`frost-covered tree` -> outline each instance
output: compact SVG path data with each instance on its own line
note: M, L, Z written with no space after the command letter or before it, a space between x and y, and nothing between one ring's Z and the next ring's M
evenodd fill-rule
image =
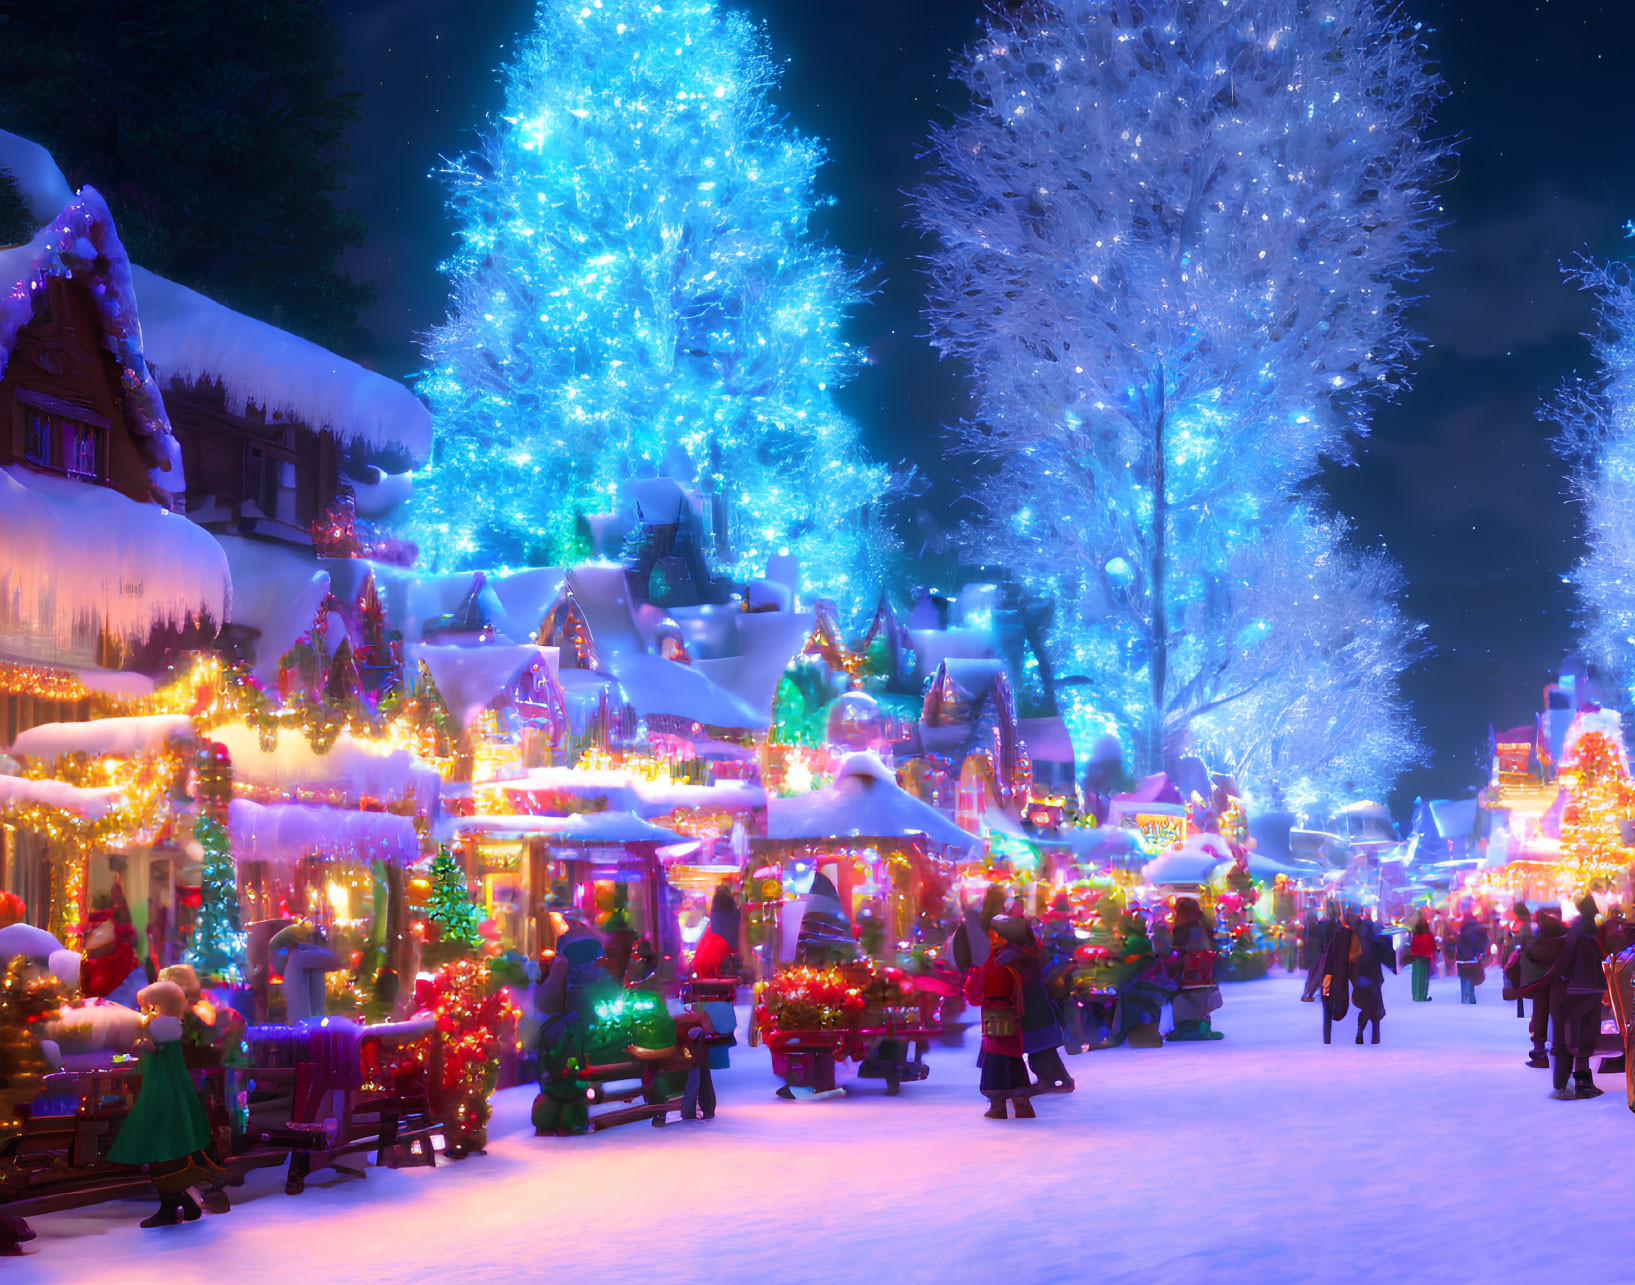
M1582 641L1587 658L1595 665L1604 691L1616 694L1626 709L1635 699L1635 286L1628 263L1581 261L1569 270L1569 279L1598 295L1597 328L1589 337L1598 369L1594 375L1568 381L1544 411L1561 427L1556 446L1568 463L1570 488L1583 507L1587 553L1571 575L1578 593Z
M1293 588L1283 600L1262 588L1298 582L1312 532L1325 529L1297 498L1324 456L1343 456L1370 395L1391 391L1411 353L1401 284L1417 275L1434 242L1434 186L1447 150L1422 134L1439 89L1413 26L1373 0L1057 0L998 15L956 69L974 97L970 111L932 136L937 170L917 199L923 224L941 243L930 261L933 342L972 373L978 410L957 441L974 460L972 493L985 519L972 533L973 552L1057 599L1052 662L1070 721L1114 727L1134 748L1138 770L1156 770L1201 733L1236 717L1232 705L1283 706L1321 682L1326 613L1313 614ZM1395 675L1380 667L1367 675L1391 704ZM1384 600L1363 609L1372 620L1396 621Z
M853 606L865 599L891 549L873 511L891 479L862 454L855 426L835 408L832 392L853 374L858 357L840 335L844 316L862 297L859 272L809 231L822 148L779 122L767 100L776 78L760 29L709 0L541 0L537 28L506 69L506 104L477 151L447 166L460 247L446 267L454 282L450 316L429 338L430 371L420 384L436 415L433 463L417 503L416 538L443 565L564 561L576 556L579 517L614 510L626 480L662 475L688 483L706 498L715 559L736 574L762 573L768 554L797 553L811 588Z
M1422 625L1406 620L1396 605L1403 584L1400 570L1383 552L1351 548L1343 523L1301 515L1283 524L1260 550L1237 596L1236 608L1243 619L1278 621L1246 654L1235 676L1243 695L1204 712L1193 724L1193 737L1210 762L1252 785L1260 803L1318 812L1360 797L1383 799L1402 770L1425 761L1417 731L1395 678L1423 656Z

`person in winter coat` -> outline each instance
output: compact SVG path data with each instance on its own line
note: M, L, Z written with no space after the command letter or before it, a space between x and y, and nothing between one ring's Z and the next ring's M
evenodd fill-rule
M1450 916L1444 915L1439 918L1438 936L1442 949L1444 977L1456 976L1458 953L1458 926Z
M1356 1044L1363 1044L1365 1027L1372 1026L1371 1043L1380 1043L1380 1023L1386 1012L1383 995L1383 973L1386 960L1392 949L1389 937L1378 937L1372 919L1358 915L1351 920L1352 940L1349 961L1351 1000L1357 1011Z
M1425 913L1422 909L1417 915L1412 927L1409 947L1411 976L1411 995L1413 1002L1430 1002L1429 983L1436 952L1435 938Z
M1553 967L1564 949L1567 929L1557 914L1548 908L1541 908L1535 918L1533 929L1518 959L1518 994L1532 1002L1529 1025L1531 1048L1527 1066L1550 1070L1551 1063L1547 1048L1550 1013L1550 985L1553 978Z
M1210 1014L1222 1006L1222 997L1213 975L1216 953L1214 932L1204 919L1199 901L1183 896L1175 902L1172 933L1172 975L1179 988L1171 1004L1176 1026L1169 1038L1173 1041L1198 1041L1223 1039L1225 1034L1213 1030Z
M1075 1083L1064 1066L1060 1052L1064 1041L1057 1008L1047 992L1043 977L1043 959L1029 920L1016 916L1007 916L1001 935L1005 942L1000 952L1000 962L1015 967L1022 981L1023 990L1022 1037L1028 1067L1038 1080L1037 1091L1067 1093L1074 1091Z
M1602 1092L1593 1082L1590 1062L1599 1034L1602 999L1605 989L1603 956L1596 934L1597 907L1593 898L1587 895L1576 904L1580 915L1565 937L1560 957L1555 962L1550 988L1550 1006L1554 1060L1552 1097L1560 1101L1598 1097ZM1575 1084L1568 1086L1569 1069Z
M1321 997L1323 1020L1323 1043L1332 1043L1332 1023L1344 1018L1348 1010L1352 950L1354 934L1343 918L1330 919L1330 927L1323 955L1308 982L1303 999L1310 1000ZM1337 909L1331 909L1331 914L1337 916Z
M1033 1089L1024 1061L1023 1024L1024 998L1023 978L1015 964L1009 937L1021 937L1006 916L997 916L990 920L990 956L981 966L973 966L966 975L965 992L967 1002L981 1007L982 1021L980 1092L990 1101L985 1118L1005 1119L1009 1102L1016 1118L1033 1118L1036 1114L1030 1100ZM1001 959L1002 951L1012 962Z
M714 890L707 928L700 937L691 962L691 970L695 978L715 980L728 979L736 975L733 965L736 956L739 930L739 914L737 904L729 887L722 883Z
M1461 984L1461 1003L1474 1005L1476 1001L1476 989L1485 979L1485 968L1491 942L1487 926L1472 913L1466 916L1459 928L1456 946L1458 971Z
M1506 998L1515 997L1517 1017L1525 1017L1525 997L1519 992L1521 956L1533 937L1532 915L1524 900L1518 900L1513 904L1511 923L1507 930L1505 945L1502 950Z
M1320 961L1323 948L1321 923L1315 907L1309 907L1306 912L1301 923L1298 965L1309 977Z

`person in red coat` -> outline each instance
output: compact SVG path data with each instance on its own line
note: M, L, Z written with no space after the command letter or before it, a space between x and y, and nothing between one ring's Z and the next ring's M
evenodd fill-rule
M1418 914L1412 928L1409 948L1411 972L1411 993L1413 1002L1430 1002L1429 983L1436 953L1436 942L1425 913L1422 909Z
M1031 933L1027 921L1000 914L989 922L992 951L986 963L968 970L965 987L966 1001L981 1008L982 1023L980 1092L990 1101L985 1118L1006 1119L1006 1102L1013 1104L1015 1118L1034 1118L1036 1114L1029 1098L1034 1089L1025 1064L1022 1022L1024 1007L1023 977L1016 965L999 961L1007 947L1022 947Z

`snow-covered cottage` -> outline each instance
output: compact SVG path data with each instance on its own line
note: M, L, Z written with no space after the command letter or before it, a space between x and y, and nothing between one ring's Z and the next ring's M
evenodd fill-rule
M144 357L132 271L103 199L90 187L75 197L63 186L55 195L66 198L25 245L0 248L0 689L5 741L36 723L81 717L93 693L132 694L130 682L109 671L150 668L169 648L208 639L225 616L231 595L226 559L210 536L174 512L187 488L181 450ZM43 152L19 140L0 134L0 166L15 174L27 200L52 198Z
M125 261L120 249L115 281L89 281L93 268L66 273L53 265L20 356L63 349L68 333L87 333L92 314L114 319L103 345L118 361L120 342L135 363L105 390L81 370L82 395L68 397L31 367L25 404L43 426L37 438L0 443L0 463L30 448L60 471L98 478L140 499L142 466L155 467L159 446L170 451L180 472L166 486L173 505L212 530L312 545L316 523L332 541L349 533L354 512L367 520L404 498L408 469L424 460L430 447L430 413L404 385ZM27 141L0 131L0 169L16 181L37 227L44 228L80 199L97 215L85 225L92 265L116 233L99 198L74 195L46 151ZM110 400L128 401L134 440L110 430ZM0 391L0 408L9 400L13 421L32 422ZM170 430L161 443L151 423L161 418ZM80 406L96 413L73 418Z

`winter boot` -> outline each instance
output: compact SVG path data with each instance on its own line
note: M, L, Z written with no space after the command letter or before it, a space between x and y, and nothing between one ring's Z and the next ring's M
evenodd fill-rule
M1575 1072L1574 1096L1578 1099L1587 1099L1601 1096L1604 1091L1594 1084L1590 1071Z
M178 1199L171 1197L162 1200L156 1212L140 1222L141 1228L153 1228L176 1225L182 1221L182 1207Z
M1224 1039L1224 1033L1215 1031L1212 1025L1212 1019L1205 1018L1200 1024L1201 1035L1200 1038L1213 1041Z
M1012 1099L1016 1119L1031 1119L1036 1118L1036 1112L1031 1100L1025 1097Z
M984 1113L984 1118L993 1119L1006 1119L1007 1115L1003 1100L991 1098L989 1107Z
M1547 1053L1541 1050L1534 1050L1527 1059L1526 1065L1533 1068L1550 1069L1550 1061Z
M1127 1037L1127 1042L1131 1048L1157 1048L1162 1046L1163 1041L1156 1022L1141 1022L1131 1028Z
M1201 1032L1202 1022L1195 1020L1189 1020L1176 1021L1174 1029L1168 1038L1172 1041L1195 1041L1204 1038Z
M1376 1045L1380 1043L1380 1024L1377 1019L1372 1022L1371 1043Z
M1567 1101L1576 1100L1578 1096L1573 1087L1567 1086L1563 1086L1554 1090L1550 1096L1554 1100Z

